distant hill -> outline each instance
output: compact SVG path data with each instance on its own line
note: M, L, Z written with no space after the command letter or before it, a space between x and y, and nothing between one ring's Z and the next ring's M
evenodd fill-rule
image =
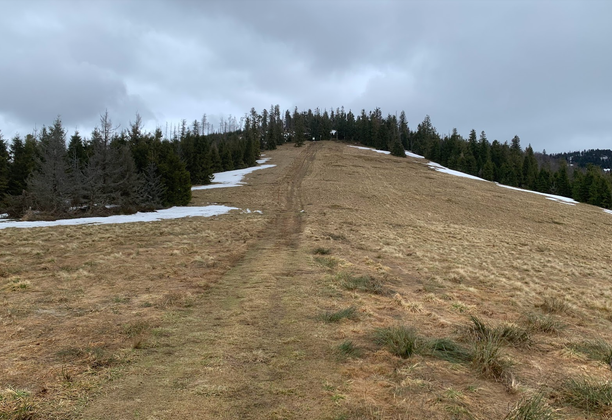
M589 164L592 164L608 170L612 167L612 150L608 149L592 149L588 150L553 154L548 155L554 158L561 158L565 160L570 164L576 165L580 167L585 167Z

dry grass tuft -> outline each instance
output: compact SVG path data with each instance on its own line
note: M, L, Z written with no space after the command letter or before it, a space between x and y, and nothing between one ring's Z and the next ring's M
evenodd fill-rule
M555 416L555 412L547 403L543 395L541 394L535 394L535 395L521 399L514 407L504 418L504 420L553 420L559 417Z
M548 313L561 314L569 314L571 311L571 307L564 299L556 297L550 296L546 296L548 297L544 297L543 302L538 305L541 310Z
M395 326L391 327L377 329L374 333L374 339L377 344L385 347L393 355L403 358L409 358L416 352L420 343L420 339L413 328L404 326Z
M564 401L573 406L589 412L609 412L612 406L612 383L608 381L603 381L590 377L583 377L578 379L569 379L562 384L561 393Z

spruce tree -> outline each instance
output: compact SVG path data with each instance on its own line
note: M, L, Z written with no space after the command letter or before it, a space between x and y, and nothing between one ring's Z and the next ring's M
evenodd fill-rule
M292 119L294 123L295 131L294 137L295 139L295 147L299 147L303 146L305 139L305 128L304 119L303 115L298 113L296 108Z
M40 149L40 158L38 161L38 167L28 182L28 189L31 194L37 209L56 214L64 212L68 210L69 204L68 192L69 192L67 156L66 143L66 133L62 125L61 119L58 117L48 131L44 126L41 134Z
M8 191L9 171L9 155L6 142L3 137L0 131L0 201Z
M27 134L25 142L17 135L13 138L10 147L10 153L12 160L9 167L8 194L16 196L21 195L27 188L27 182L36 165L37 147L37 141L33 135Z
M221 158L218 147L215 145L212 146L211 159L212 170L214 174L215 173L221 172L223 171L223 167Z
M570 181L568 174L566 160L562 160L559 168L554 177L555 179L556 193L563 196L568 197L572 197L572 189Z
M163 206L184 206L190 203L191 197L191 186L190 175L185 166L173 148L171 143L167 141L163 141L159 146L157 167L166 192L163 202Z

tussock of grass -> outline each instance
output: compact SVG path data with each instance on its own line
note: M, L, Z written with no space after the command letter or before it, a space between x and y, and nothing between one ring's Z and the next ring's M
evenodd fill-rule
M331 250L328 248L318 247L313 250L313 254L318 255L327 255L331 254Z
M459 345L453 340L446 338L439 339L435 339L428 343L430 354L434 357L453 363L461 363L466 362L472 359L472 353L467 349Z
M338 345L337 350L338 354L342 357L348 358L348 357L352 358L356 358L361 356L362 352L359 348L355 346L353 342L349 340L347 340Z
M521 399L516 405L504 418L504 420L553 420L557 417L551 407L546 402L542 394L537 394L529 397Z
M510 375L510 369L511 365L509 361L503 357L501 350L502 348L502 342L500 338L494 335L490 335L476 342L473 355L472 362L475 369L484 376L490 378L498 380L507 379Z
M327 268L331 269L335 268L338 264L338 260L333 257L315 257L314 260L319 264Z
M573 343L569 345L569 347L587 356L589 359L603 362L612 367L612 346L606 342L602 340L596 340L594 341L585 341L577 343Z
M543 311L549 313L555 313L560 314L564 313L566 314L572 311L568 303L564 300L560 298L548 296L544 298L543 302L537 306Z
M530 331L513 324L505 324L492 328L479 319L478 317L471 315L470 318L473 324L467 327L468 334L470 337L480 341L498 341L502 344L517 345L527 345L530 341Z
M501 340L508 344L521 346L529 344L530 340L530 331L515 325L505 325L498 327L494 330L494 334L498 334Z
M357 318L357 311L356 307L352 306L335 312L326 312L320 315L320 319L326 322L338 322L345 318L349 319L353 319Z
M597 380L593 378L584 377L580 379L570 379L565 382L562 387L562 394L565 401L574 407L589 411L602 411L612 405L612 383L607 381L603 382Z
M402 358L409 358L416 352L419 338L414 329L406 326L393 326L395 327L380 328L375 331L375 342L380 345L384 346L391 353Z
M524 317L524 322L529 330L536 332L549 333L558 333L567 326L565 324L552 316L547 314L528 313Z
M366 292L376 294L384 294L385 292L382 282L368 275L358 276L354 276L350 274L346 273L342 273L337 276L338 280L340 280L342 287L346 289L346 290Z

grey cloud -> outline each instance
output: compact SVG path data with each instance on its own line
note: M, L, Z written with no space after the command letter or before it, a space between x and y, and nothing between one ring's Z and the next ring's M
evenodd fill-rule
M547 1L520 2L508 1L273 1L167 1L48 1L26 6L16 2L6 3L10 12L0 17L0 46L4 54L0 67L0 115L26 126L48 122L58 113L73 124L92 125L106 108L115 113L114 119L126 122L138 111L152 124L217 115L242 115L253 106L260 111L277 102L284 108L326 108L344 106L356 113L379 106L387 114L405 109L413 128L428 114L440 132L446 133L456 126L464 136L473 128L486 131L490 139L508 140L516 134L539 150L557 151L595 147L610 147L612 86L608 75L612 73L612 58L609 53L612 29L606 20L612 15L611 2Z

